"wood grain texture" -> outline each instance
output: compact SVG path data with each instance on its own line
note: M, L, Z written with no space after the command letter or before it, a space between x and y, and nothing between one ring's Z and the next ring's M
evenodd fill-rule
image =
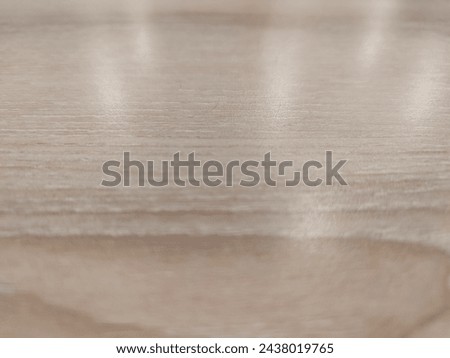
M338 1L138 1L0 1L0 336L449 336L450 167L450 2L442 0ZM342 171L349 186L225 188L101 188L101 164L129 150L137 160L166 160L175 152L195 152L203 160L259 159L269 150L277 160L323 159L326 149L349 161Z

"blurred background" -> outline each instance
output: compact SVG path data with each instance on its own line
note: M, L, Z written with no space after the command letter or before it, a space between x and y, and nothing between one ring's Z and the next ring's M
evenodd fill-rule
M442 0L321 1L102 1L0 1L0 290L0 336L286 336L382 337L450 335L450 314L448 310L448 253L450 249L450 61L450 2ZM261 158L268 150L279 160L304 161L323 158L326 149L349 161L342 173L350 186L223 188L100 188L102 163L130 151L135 159L160 161L177 152L195 152L201 159L232 160Z

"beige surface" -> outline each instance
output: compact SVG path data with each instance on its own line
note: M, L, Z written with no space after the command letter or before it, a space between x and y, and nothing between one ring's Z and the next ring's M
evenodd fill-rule
M448 285L450 240L450 2L446 1L220 1L12 1L0 0L0 336L450 336ZM260 159L269 149L278 160L322 159L326 149L349 161L342 171L350 185L329 187L185 188L101 189L101 163L120 158L124 150L143 160L167 159L174 151L195 152L204 160Z

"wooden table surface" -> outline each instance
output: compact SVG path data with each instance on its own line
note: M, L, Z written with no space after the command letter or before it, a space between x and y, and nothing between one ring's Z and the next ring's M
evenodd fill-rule
M449 0L231 1L153 1L85 0L66 2L55 0L0 1L0 337L49 336L224 336L245 337L304 336L365 337L450 336L449 268L450 264L450 6ZM125 150L141 160L166 160L175 152L195 152L203 160L259 159L269 150L277 160L303 161L322 158L328 149L338 158L348 160L342 171L349 186L227 187L102 188L102 162L120 158Z

